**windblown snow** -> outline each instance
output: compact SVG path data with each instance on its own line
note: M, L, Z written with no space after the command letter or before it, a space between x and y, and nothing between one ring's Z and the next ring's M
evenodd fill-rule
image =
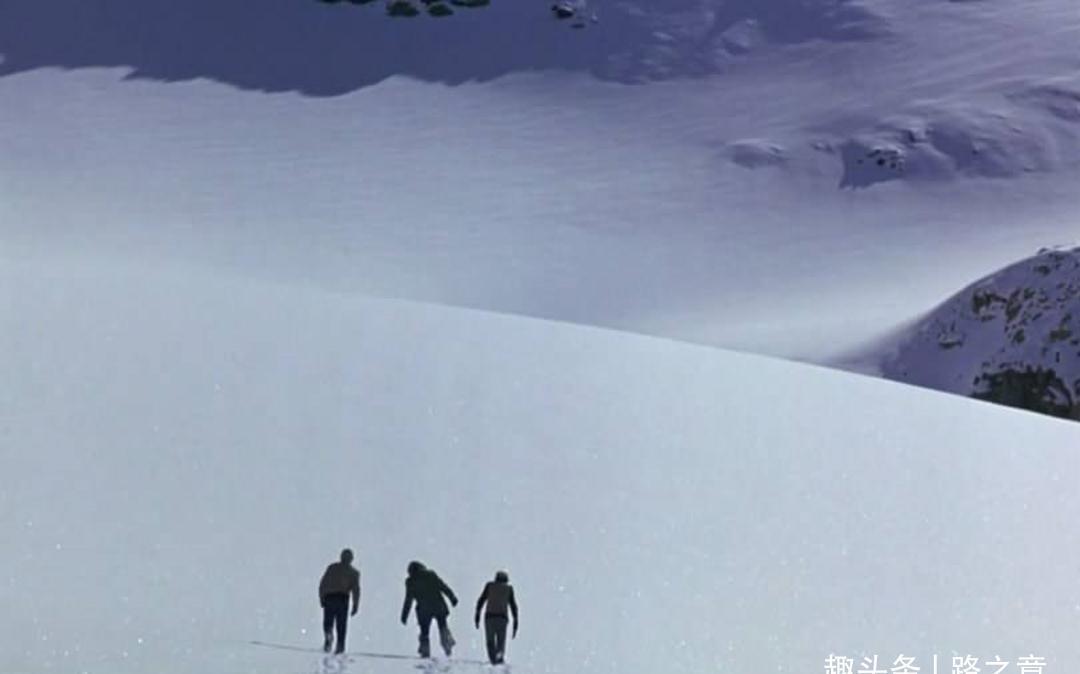
M692 671L821 671L828 654L918 656L1047 657L1048 671L1071 672L1080 655L1075 635L1075 522L1080 513L1076 425L855 375L625 334L442 307L378 300L205 274L189 268L145 268L107 259L72 259L0 265L0 299L7 318L0 336L4 489L0 491L0 670L7 672L266 674L324 671L321 655L252 646L250 640L316 648L320 642L316 585L323 568L345 544L356 548L363 577L362 611L350 638L350 650L407 655L415 650L415 632L398 624L405 563L415 558L434 566L464 600L452 617L461 657L481 656L469 606L496 568L508 568L522 607L522 630L508 653L515 673ZM356 657L347 672L412 673L411 663Z

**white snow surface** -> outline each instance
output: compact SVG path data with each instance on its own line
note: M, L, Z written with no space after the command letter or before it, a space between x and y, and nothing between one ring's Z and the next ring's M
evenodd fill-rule
M275 281L566 320L824 363L936 305L958 288L1039 248L1075 239L1080 151L1080 16L1074 0L951 2L940 0L615 0L588 3L601 20L577 31L551 18L548 1L501 1L445 19L389 20L379 5L273 0L254 11L242 0L110 0L106 2L7 0L0 13L0 242L24 258L84 251L208 267Z
M577 31L550 18L549 2L503 1L442 20L391 21L374 4L223 0L5 0L0 6L0 672L208 674L330 672L319 655L253 646L249 641L318 646L317 576L345 544L357 549L366 590L351 649L408 655L416 634L397 624L405 563L416 557L435 567L466 602L453 616L462 656L481 655L468 607L495 568L508 568L523 606L522 634L509 651L515 674L820 671L828 653L920 657L1046 655L1053 673L1078 668L1076 425L837 371L685 344L668 338L825 363L935 306L956 289L1041 247L1075 240L1080 164L1080 16L1074 0L681 0L589 2L601 20ZM411 673L408 663L357 657L348 672Z
M827 654L932 657L1046 656L1049 672L1074 672L1080 656L1075 634L1079 431L1074 424L842 372L605 330L219 276L184 267L138 266L106 258L71 258L25 264L5 257L0 273L4 328L0 333L0 476L0 671L206 674L328 672L320 655L252 646L249 641L318 646L317 577L344 544L356 548L363 577L362 614L352 625L351 650L408 655L415 647L414 628L397 624L405 563L416 557L436 568L464 600L452 617L461 657L480 657L480 641L468 621L476 595L495 568L508 568L522 607L522 631L509 652L515 674L821 671ZM394 674L414 671L409 662L355 658L344 671Z

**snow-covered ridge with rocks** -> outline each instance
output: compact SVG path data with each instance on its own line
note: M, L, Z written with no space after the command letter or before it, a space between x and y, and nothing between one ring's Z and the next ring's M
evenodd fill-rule
M1080 248L1042 250L1038 255L1008 267L969 286L929 314L901 339L898 348L882 360L882 373L888 378L959 394L985 398L1080 419ZM1025 405L1024 395L1032 397Z
M838 142L819 143L816 149L838 153L845 169L840 183L846 187L865 187L891 180L939 181L952 178L1008 178L1028 173L1047 172L1077 165L1080 148L1080 74L1041 81L1018 81L999 83L997 97L977 102L955 98L912 103L903 110L856 131Z

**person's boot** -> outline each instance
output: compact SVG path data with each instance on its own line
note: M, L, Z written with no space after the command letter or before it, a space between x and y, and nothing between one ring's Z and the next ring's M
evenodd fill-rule
M448 659L451 656L453 647L456 643L451 633L448 628L445 632L440 633L440 638L442 647Z
M332 634L328 632L325 635L323 647L323 651L327 653L331 652L332 638Z
M421 658L430 658L430 643L428 639L421 637L419 640L419 644L418 653Z

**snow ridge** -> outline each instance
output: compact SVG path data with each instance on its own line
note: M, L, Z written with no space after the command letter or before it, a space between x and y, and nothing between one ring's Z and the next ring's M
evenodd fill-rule
M884 360L882 370L887 378L1080 419L1080 248L1047 250L974 283L935 310L909 333L895 353Z

